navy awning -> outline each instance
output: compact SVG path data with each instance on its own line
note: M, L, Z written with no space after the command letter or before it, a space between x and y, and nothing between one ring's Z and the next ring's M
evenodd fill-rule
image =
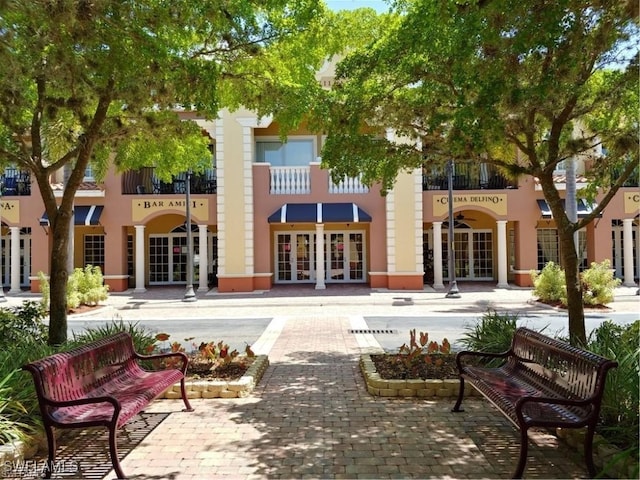
M588 215L593 211L593 207L587 203L584 199L577 199L577 210L578 218L583 218ZM552 213L550 207L547 202L543 199L538 199L537 202L543 218L552 218ZM565 201L563 198L562 203L564 209L565 207Z
M74 224L88 226L99 224L100 217L104 207L97 205L90 206L74 206ZM49 221L47 213L45 211L40 219L40 226L49 226Z
M284 205L268 217L268 223L348 223L371 222L371 216L354 203L306 203L296 204L290 203Z

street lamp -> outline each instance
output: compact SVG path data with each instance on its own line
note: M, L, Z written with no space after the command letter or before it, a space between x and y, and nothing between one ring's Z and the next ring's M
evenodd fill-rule
M186 183L185 187L186 197L185 215L186 219L187 247L187 265L186 280L187 284L185 294L183 300L185 302L195 302L197 299L193 287L193 243L191 227L190 189L191 177L191 169L188 169L186 176Z
M0 251L0 302L6 302L7 300L4 294L3 282L4 278L2 266L3 262L2 263L4 250ZM4 187L4 183L0 181L0 248L1 246L1 239L2 223L1 216L3 209L2 199L2 195Z
M455 270L455 256L454 239L453 194L453 160L449 159L447 163L448 185L448 215L449 219L448 226L448 266L450 282L449 283L449 289L446 294L446 298L460 298L460 294L457 286Z

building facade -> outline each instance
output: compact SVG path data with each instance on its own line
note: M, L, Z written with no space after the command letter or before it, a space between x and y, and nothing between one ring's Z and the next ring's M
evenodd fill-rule
M485 281L499 285L531 286L530 271L541 269L549 260L559 263L560 254L557 230L538 184L533 177L523 177L514 184L488 165L454 165L453 181L454 242L449 241L448 175L444 172L417 170L400 174L394 189L383 197L378 186L369 188L353 177L336 184L320 163L323 136L301 129L291 134L285 144L280 141L278 125L269 119L259 118L251 111L220 112L218 120L210 121L185 113L184 119L197 122L211 142L212 164L205 173L177 175L170 184L158 181L152 167L122 174L110 169L103 183L94 182L90 171L76 196L72 266L99 265L111 291L143 290L157 286L187 284L187 228L191 229L194 247L194 286L198 291L241 292L270 289L277 285L302 284L320 290L329 284L356 283L397 290L420 290L426 284L443 289L450 279L448 261L450 244L454 249L456 281ZM28 174L7 167L4 173L1 205L1 270L3 287L13 293L24 289L39 291L38 272L49 272L49 227L40 195ZM582 267L608 259L625 285L635 285L640 271L639 192L636 178L620 191L600 216L578 235ZM191 223L187 221L186 195L188 181ZM589 206L581 201L578 214L589 212ZM559 190L563 189L564 176L558 171ZM577 160L578 172L585 166Z

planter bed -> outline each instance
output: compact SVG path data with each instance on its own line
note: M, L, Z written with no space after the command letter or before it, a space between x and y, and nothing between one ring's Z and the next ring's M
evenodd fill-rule
M253 363L246 372L240 379L231 381L204 379L187 379L186 386L188 399L205 398L236 398L247 397L254 389L262 377L269 364L267 355L258 355ZM160 398L169 399L180 399L180 384L178 383L165 392Z

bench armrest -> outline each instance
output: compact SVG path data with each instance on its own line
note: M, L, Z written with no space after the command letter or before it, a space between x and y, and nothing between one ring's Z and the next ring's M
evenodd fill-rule
M93 397L64 401L56 401L44 396L39 396L38 400L41 406L41 411L44 413L47 409L43 407L53 407L58 408L85 405L108 403L113 407L113 413L111 422L115 424L120 414L122 407L120 403L117 399L107 396Z
M166 359L173 357L177 357L182 362L182 366L179 368L185 376L188 367L189 359L185 353L181 352L171 352L155 354L148 355L144 355L134 352L135 359L143 361L150 360Z
M576 400L554 397L542 397L524 396L517 400L515 404L515 411L519 421L522 425L526 423L522 412L527 403L542 403L555 405L574 406L579 406L583 407L594 403L595 397L593 396L586 399Z

